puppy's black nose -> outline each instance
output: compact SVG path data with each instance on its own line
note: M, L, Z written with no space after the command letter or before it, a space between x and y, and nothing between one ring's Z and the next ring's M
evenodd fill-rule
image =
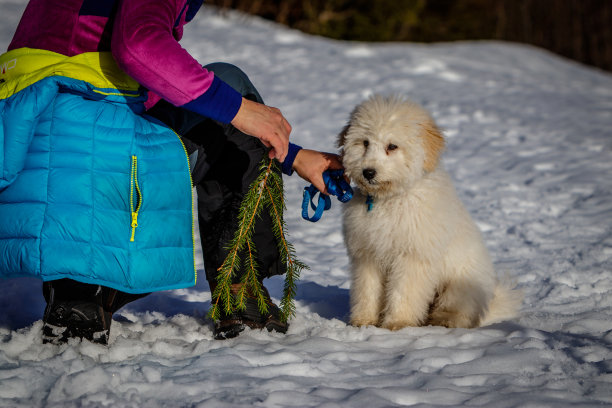
M371 168L367 168L362 171L363 177L369 181L371 181L376 175L376 170Z

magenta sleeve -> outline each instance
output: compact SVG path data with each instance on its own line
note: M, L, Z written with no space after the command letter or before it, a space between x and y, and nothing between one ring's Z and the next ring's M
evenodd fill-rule
M224 83L220 85L212 72L206 70L186 50L182 48L173 34L184 5L184 0L122 0L119 5L113 31L111 49L119 66L143 86L176 106L181 106L217 120L227 123L232 120L240 106L237 102L242 96ZM210 89L212 94L206 95Z

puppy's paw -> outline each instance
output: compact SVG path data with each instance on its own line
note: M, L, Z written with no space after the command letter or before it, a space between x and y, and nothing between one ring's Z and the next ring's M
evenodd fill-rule
M479 320L478 316L473 316L454 310L443 309L443 310L438 309L431 313L426 324L434 326L441 326L449 328L473 328L478 326Z
M382 324L381 327L390 330L394 331L402 329L406 327L415 327L421 325L417 322L416 322L409 320L404 319L400 320L395 320L385 319Z
M375 319L369 318L363 318L351 317L350 321L350 325L359 327L362 326L377 326L379 322Z

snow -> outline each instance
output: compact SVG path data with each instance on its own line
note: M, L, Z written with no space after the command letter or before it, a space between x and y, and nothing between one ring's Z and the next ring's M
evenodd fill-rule
M443 159L463 200L482 230L499 273L513 277L526 295L520 319L478 329L408 328L395 332L373 327L358 328L348 325L348 261L341 234L339 201L315 224L300 219L301 192L306 183L296 176L285 179L289 233L300 259L311 267L300 278L296 314L286 335L249 330L233 340L213 341L210 321L205 317L211 298L203 272L196 288L157 293L133 303L115 315L109 347L74 340L64 346L41 345L41 319L44 306L39 281L31 279L4 280L0 285L0 407L247 407L383 407L402 406L583 407L612 405L612 76L528 46L496 42L474 42L427 45L348 43L313 37L251 17L230 12L222 15L206 8L186 30L183 45L203 63L220 60L235 63L248 73L269 104L280 108L293 125L293 142L313 148L335 152L335 138L355 105L373 93L405 95L427 107L443 129L449 143ZM21 0L1 0L4 22L0 29L2 49L7 47L25 2ZM276 299L280 297L283 280L276 278L265 282Z

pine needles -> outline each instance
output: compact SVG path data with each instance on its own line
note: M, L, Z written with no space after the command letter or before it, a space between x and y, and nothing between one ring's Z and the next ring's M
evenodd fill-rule
M246 306L246 296L256 297L261 314L268 313L268 306L261 282L258 275L257 252L252 237L256 220L264 209L268 211L272 219L272 229L276 239L281 260L286 263L286 271L283 295L280 305L282 321L286 321L295 315L294 299L297 288L297 281L302 270L309 268L304 264L296 259L294 247L287 240L285 234L286 226L282 216L285 209L283 186L280 174L273 166L280 165L274 160L264 158L260 166L260 176L252 183L239 208L238 223L239 227L228 246L229 253L218 271L217 284L212 295L212 306L208 315L215 320L220 320L221 308L227 315L236 310L244 310ZM233 277L240 270L244 270L239 291L233 295L231 290Z

